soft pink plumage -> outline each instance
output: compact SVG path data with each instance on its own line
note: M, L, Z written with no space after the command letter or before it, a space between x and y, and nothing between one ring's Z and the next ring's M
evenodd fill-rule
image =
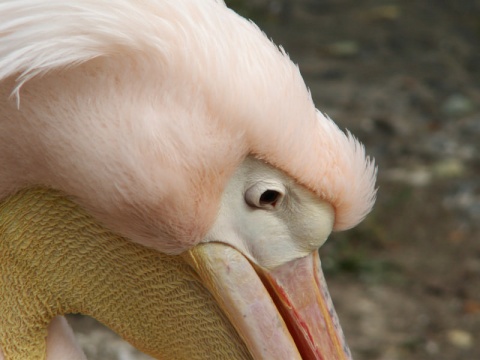
M335 207L335 230L345 229L356 225L370 210L374 201L375 166L365 155L363 147L349 134L345 135L333 122L316 110L297 67L251 23L229 10L219 1L117 1L114 5L94 0L74 1L15 1L0 3L0 95L14 94L9 103L0 100L0 198L20 188L34 184L47 185L64 191L92 212L109 227L136 241L169 253L179 253L199 242L210 227L216 217L223 188L235 169L248 154L253 154L285 172Z

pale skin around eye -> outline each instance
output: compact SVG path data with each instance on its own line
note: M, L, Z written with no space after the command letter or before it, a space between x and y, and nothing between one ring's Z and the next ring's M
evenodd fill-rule
M265 268L274 268L292 260L304 257L316 250L324 243L332 230L334 222L334 211L331 205L317 198L310 192L280 171L258 160L248 157L241 165L231 179L224 192L218 217L212 228L205 238L203 242L220 242L230 245L239 251L251 261Z

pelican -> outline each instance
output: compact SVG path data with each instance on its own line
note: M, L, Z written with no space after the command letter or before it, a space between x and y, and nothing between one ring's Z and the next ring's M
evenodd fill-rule
M376 166L353 135L342 131L315 107L299 71L282 49L274 45L255 25L228 9L221 0L124 0L112 2L93 0L0 0L0 355L0 359L84 359L62 314L83 313L97 318L145 353L160 359L351 359L322 274L318 250L332 232L354 227L369 213L375 200Z

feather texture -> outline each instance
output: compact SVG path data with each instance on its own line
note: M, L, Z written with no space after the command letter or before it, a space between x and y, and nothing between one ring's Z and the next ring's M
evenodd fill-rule
M331 120L316 109L298 69L283 51L276 46L253 24L228 9L223 2L208 0L119 0L114 2L91 0L2 0L0 6L0 199L25 186L42 185L65 191L110 228L135 241L169 253L179 253L199 242L215 220L222 191L233 172L246 156L252 155L282 170L335 208L335 230L353 227L367 215L374 203L376 169L372 160L366 157L363 146L349 133L345 134Z

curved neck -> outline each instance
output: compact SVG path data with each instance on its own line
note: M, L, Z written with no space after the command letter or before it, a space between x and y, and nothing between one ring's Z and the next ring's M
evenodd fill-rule
M248 352L237 334L210 295L197 279L193 271L180 257L166 255L130 242L108 231L74 203L55 191L37 188L22 191L0 203L0 280L0 298L4 299L0 306L0 325L0 348L4 348L6 358L15 358L15 352L27 354L44 353L46 329L52 318L58 314L79 313L90 315L105 324L139 349L157 358L174 359L216 358L242 359L249 358Z

